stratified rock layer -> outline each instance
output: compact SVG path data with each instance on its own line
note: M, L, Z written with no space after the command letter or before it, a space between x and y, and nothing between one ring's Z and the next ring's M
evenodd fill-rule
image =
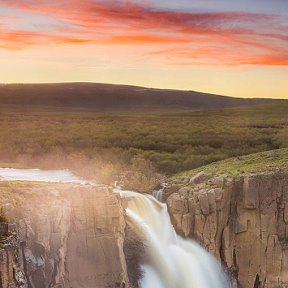
M167 201L172 220L178 233L187 238L194 238L225 264L235 281L235 286L246 288L261 287L271 288L280 287L288 287L288 172L282 171L269 171L271 172L248 173L233 176L212 174L204 176L203 172L188 179L187 176L172 183L167 191L171 193Z
M119 197L106 187L102 187L60 184L30 184L1 182L0 187L0 204L9 221L16 223L16 232L7 238L14 237L14 242L7 240L0 251L1 275L2 287L31 287L35 288L56 287L98 288L119 287L129 287L125 259L123 251L124 233L125 226L124 213ZM23 283L20 285L16 280L16 273Z

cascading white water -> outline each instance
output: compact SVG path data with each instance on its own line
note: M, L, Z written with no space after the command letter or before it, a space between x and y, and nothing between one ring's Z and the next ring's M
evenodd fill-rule
M153 196L140 194L135 192L126 192L115 189L121 196L130 198L126 212L129 219L129 224L134 225L138 228L140 227L145 237L145 242L149 260L142 267L144 274L140 284L141 288L224 288L229 287L228 282L218 263L208 252L195 242L190 240L185 240L176 234L172 225L170 219L166 204L158 202Z
M166 185L167 184L163 183L162 182L161 187L160 189L155 191L152 193L154 197L155 198L160 202L162 202L163 198L163 194L166 187Z

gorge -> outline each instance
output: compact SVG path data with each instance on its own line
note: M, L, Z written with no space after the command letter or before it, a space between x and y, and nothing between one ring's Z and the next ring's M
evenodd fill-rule
M140 234L144 234L144 242L146 246L147 257L146 262L142 265L143 277L140 282L140 287L145 288L153 287L158 288L172 288L181 287L185 288L194 287L210 288L208 287L223 288L228 287L228 284L220 267L213 258L198 244L189 240L185 240L177 235L171 223L166 204L161 203L152 196L140 194L135 192L119 191L120 195L129 199L126 211L128 218L128 223L136 230L140 230Z
M14 241L20 241L20 252L13 254L9 248L7 254L1 254L7 263L8 271L1 271L1 275L7 275L8 282L2 286L12 285L13 279L8 279L16 272L9 271L9 266L17 264L10 258L24 258L17 263L19 277L17 287L72 287L76 285L80 287L129 287L123 251L124 231L119 230L125 226L123 219L124 211L118 206L120 203L117 192L123 198L128 199L126 212L130 223L135 230L139 230L144 235L147 246L148 262L141 267L143 274L143 279L139 279L141 288L156 287L204 287L226 287L225 278L215 260L203 249L197 244L183 239L177 236L171 223L166 205L159 202L152 196L114 189L114 193L106 187L89 184L66 171L43 171L36 169L0 169L2 181L12 180L50 182L64 182L73 191L64 193L67 187L58 186L59 191L52 185L45 194L41 193L32 196L38 200L42 199L44 206L37 208L43 212L28 210L25 206L33 203L22 203L26 200L21 198L21 212L9 202L2 206L9 219L21 213L15 231L21 229L25 230L17 233ZM116 278L110 275L115 270L110 266L114 261L115 265ZM22 233L23 240L16 239ZM112 228L113 232L109 233L106 228ZM18 246L14 242L13 252ZM93 245L100 246L93 251ZM87 208L91 215L84 213ZM105 221L101 227L101 217ZM97 274L99 270L103 270L103 274ZM27 197L28 201L32 201L31 197ZM101 207L108 210L104 212ZM110 237L105 237L108 232ZM90 227L94 223L94 229ZM103 255L99 255L102 249ZM106 204L107 200L112 203ZM74 187L70 184L79 186Z
M276 152L267 152L231 159L177 175L169 179L162 195L163 200L167 205L158 201L153 196L124 191L103 185L92 184L82 180L75 179L69 174L68 180L61 183L49 182L49 177L41 181L12 181L3 176L0 182L1 230L1 244L0 257L1 287L136 287L146 288L179 287L229 287L215 260L199 245L186 239L194 239L219 260L232 281L232 287L263 288L288 287L287 262L288 214L288 201L287 148ZM141 274L130 272L140 267ZM135 259L129 259L128 255L135 255ZM68 183L71 176L74 183ZM130 240L131 231L135 234Z

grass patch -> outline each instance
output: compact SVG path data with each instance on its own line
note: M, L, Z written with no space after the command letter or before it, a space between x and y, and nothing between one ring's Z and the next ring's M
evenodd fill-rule
M229 175L234 176L242 174L251 173L259 173L273 171L278 170L288 170L288 151L287 147L282 149L274 150L257 153L249 155L235 157L214 163L208 165L200 168L180 173L170 178L170 181L175 182L181 181L181 179L189 177L190 178L194 176L201 171L203 171L208 175Z

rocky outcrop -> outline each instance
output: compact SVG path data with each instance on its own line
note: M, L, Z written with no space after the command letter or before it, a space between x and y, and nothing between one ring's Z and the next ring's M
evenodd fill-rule
M8 231L6 242L1 244L0 257L0 277L2 282L0 287L26 287L30 288L61 287L106 288L111 287L129 287L125 258L123 248L125 224L124 213L119 196L113 193L109 188L86 185L58 184L26 184L14 182L0 182L0 205L9 221L15 223L15 233Z
M171 183L166 193L170 194L167 201L172 220L176 229L183 237L195 239L222 261L235 280L235 286L246 288L264 287L268 288L283 287L288 287L288 173L285 169L281 171L274 171L247 173L233 175L217 173L200 173L191 177L181 177Z

